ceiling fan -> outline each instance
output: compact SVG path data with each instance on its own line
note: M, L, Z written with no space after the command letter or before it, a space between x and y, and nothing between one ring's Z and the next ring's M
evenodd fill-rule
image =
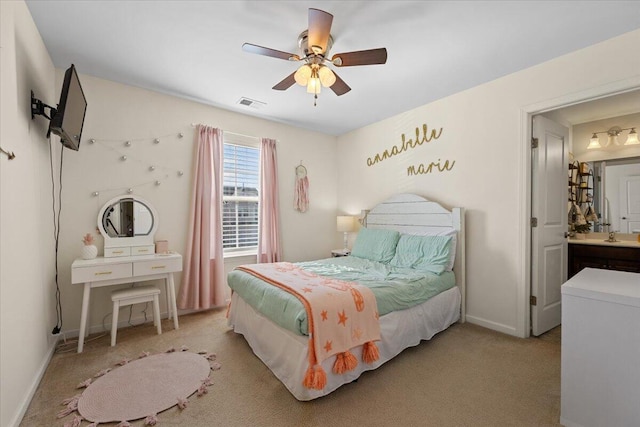
M322 86L330 88L338 97L352 90L327 64L339 67L380 64L386 64L387 54L386 48L382 48L334 54L329 60L328 58L329 52L333 44L333 38L330 33L333 15L319 9L309 8L308 29L303 31L298 37L299 55L272 49L248 43L244 43L242 47L245 52L257 54L292 61L301 61L305 63L299 68L274 86L273 90L286 90L295 83L308 87L306 92L314 94L314 106Z

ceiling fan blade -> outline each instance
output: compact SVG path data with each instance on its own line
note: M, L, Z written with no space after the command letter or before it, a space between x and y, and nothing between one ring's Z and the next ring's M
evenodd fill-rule
M387 59L387 52L386 48L377 48L379 49L374 49L359 51L340 53L333 55L332 60L333 64L338 67L380 64L385 64Z
M288 76L273 87L272 89L282 91L287 89L296 83L294 76L295 72L294 72Z
M308 41L308 45L310 50L317 54L325 54L330 34L331 27L332 25L333 15L318 9L309 8Z
M280 51L248 43L244 43L242 46L243 51L250 53L262 55L281 59L288 60L296 61L300 60L299 56L294 54Z
M335 78L336 76L336 80L334 83L330 88L336 95L340 96L350 91L352 89L334 72Z

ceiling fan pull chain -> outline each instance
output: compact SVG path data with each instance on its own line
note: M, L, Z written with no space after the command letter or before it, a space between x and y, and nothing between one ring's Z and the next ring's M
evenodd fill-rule
M317 98L317 94L314 94L314 107L316 106L316 102L318 97Z

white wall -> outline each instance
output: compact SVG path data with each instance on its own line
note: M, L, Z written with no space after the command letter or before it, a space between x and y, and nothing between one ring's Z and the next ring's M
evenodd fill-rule
M232 132L259 137L269 137L277 140L283 253L285 261L298 261L330 256L330 251L341 239L335 228L337 174L335 138L169 96L84 75L80 69L79 76L88 104L80 151L65 150L64 159L62 228L60 245L62 296L65 330L78 333L83 287L70 284L70 265L80 254L82 236L88 232L96 233L97 215L102 205L114 197L125 194L128 188L154 205L159 214L159 227L155 238L168 240L170 249L185 254L195 146L193 122L207 124ZM109 293L113 288L92 290L89 324L92 332L103 331L103 323L109 326L111 307ZM310 208L305 214L293 210L294 170L301 160L307 168L310 182ZM230 258L227 269L241 263L255 262L255 257ZM58 69L57 88L61 86L64 70ZM99 237L96 243L102 253L103 238ZM181 283L181 275L176 275L176 287ZM125 140L131 140L131 146L125 147ZM120 160L122 154L128 156L126 161ZM100 192L98 197L91 196L94 191ZM158 187L154 183L156 179L162 182ZM159 145L152 141L159 136ZM184 138L177 137L182 131ZM178 171L185 172L181 178ZM152 164L157 169L150 171Z
M342 136L338 138L339 179L338 206L353 211L369 208L396 192L414 192L450 207L466 207L467 255L467 317L469 321L511 334L524 336L524 311L517 308L525 303L518 300L518 295L524 295L527 260L523 257L526 231L523 219L528 195L523 193L528 171L522 167L526 147L523 138L523 111L531 111L531 105L548 104L579 92L627 80L639 81L640 57L628 53L637 51L640 40L640 31L635 31L423 106ZM401 144L401 135L415 139L415 128L424 124L431 129L444 128L440 138L392 157L372 166L367 166L367 158ZM455 160L455 166L449 171L416 176L407 176L407 166ZM624 67L592 67L594 57L601 63L615 63L620 56L628 59Z
M49 143L45 137L48 121L42 117L30 120L30 90L34 91L37 97L47 104L54 104L54 67L25 4L21 2L1 1L0 6L0 90L1 94L0 115L0 144L4 150L15 152L16 158L9 161L4 154L0 155L0 324L0 426L17 425L25 411L52 354L54 347L48 338L55 324L54 248L49 151Z

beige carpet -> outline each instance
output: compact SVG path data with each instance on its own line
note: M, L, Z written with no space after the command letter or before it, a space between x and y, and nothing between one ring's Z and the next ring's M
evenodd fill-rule
M215 383L203 397L191 397L189 405L183 412L174 407L158 415L159 426L329 426L348 425L385 426L544 426L559 425L560 399L560 327L539 338L518 339L470 324L457 324L428 341L407 350L375 371L364 373L358 381L344 386L328 396L309 402L298 402L250 350L243 337L227 328L224 309L180 317L180 330L173 330L170 321L163 320L163 334L158 337L152 324L122 329L118 333L118 343L112 349L109 336L105 335L86 343L82 355L74 351L55 354L20 426L62 426L64 422L55 418L62 399L73 395L77 384L110 364L144 351L160 352L172 347L188 346L191 351L207 350L216 353L223 368L212 375ZM131 425L143 426L141 420Z

